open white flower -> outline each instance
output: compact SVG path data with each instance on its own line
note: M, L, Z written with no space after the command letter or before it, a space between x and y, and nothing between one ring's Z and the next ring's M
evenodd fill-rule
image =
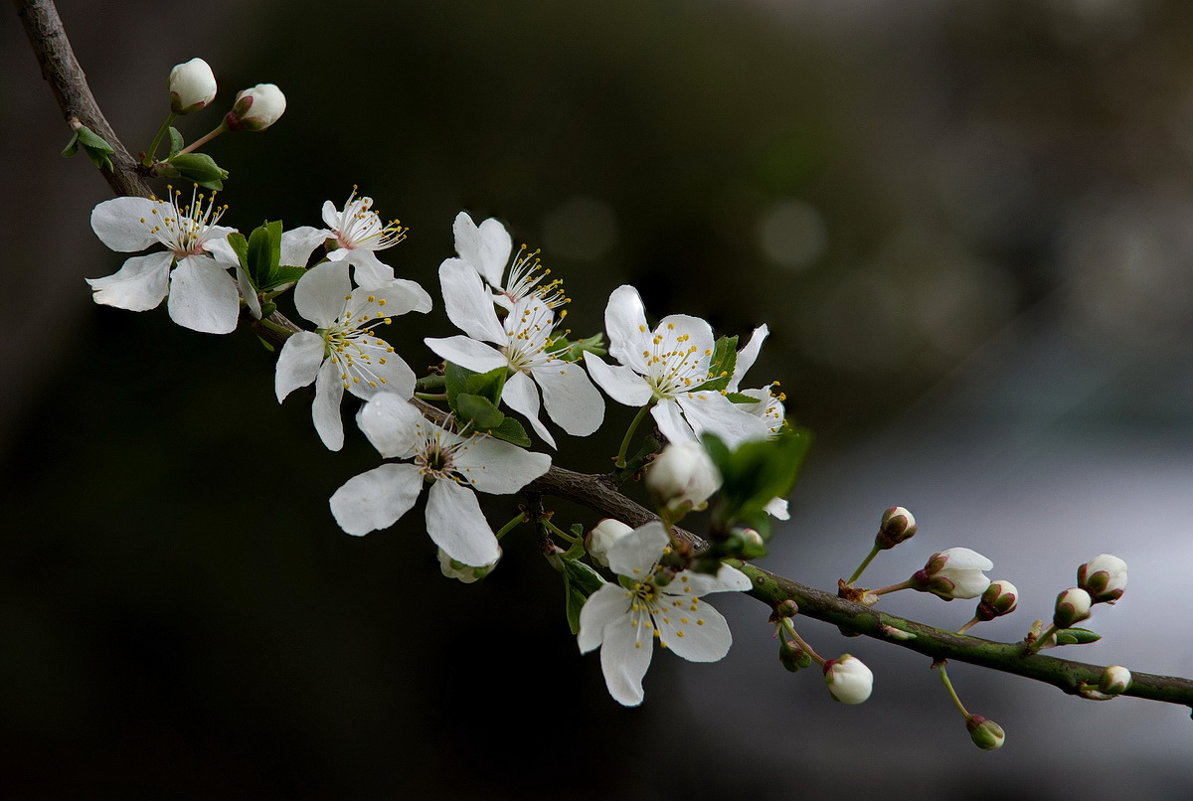
M397 219L385 223L373 209L374 200L370 197L358 197L355 187L341 210L331 201L325 201L322 210L322 218L328 228L321 233L336 246L328 252L327 258L332 261L343 261L353 266L356 285L366 288L385 285L395 280L395 274L392 267L381 262L376 252L388 249L404 241L408 230ZM415 310L428 312L432 306L430 297L419 287L424 296L424 307Z
M608 690L614 699L626 706L640 705L644 696L642 681L651 661L654 640L688 661L711 662L724 658L733 639L724 617L699 597L714 592L747 590L752 586L748 577L733 567L722 565L716 576L685 571L676 574L669 583L660 586L655 577L659 560L669 547L669 539L661 523L655 520L625 535L608 547L609 568L627 580L625 585L607 583L589 597L581 611L578 644L582 654L601 647L601 663Z
M520 300L534 296L554 310L570 302L563 293L561 279L546 280L551 271L542 267L538 250L531 251L523 244L511 262L512 240L505 226L497 220L490 217L477 226L466 212L461 211L453 223L456 250L462 262L473 268L495 291L494 302L508 310ZM509 267L508 276L505 269L508 263Z
M554 354L552 333L556 317L547 304L533 294L518 300L502 322L498 318L491 294L485 289L477 272L459 260L447 260L441 265L440 276L446 311L450 320L469 336L425 339L428 347L443 359L482 374L505 366L510 372L502 393L502 399L508 406L526 417L538 435L553 448L556 442L539 418L539 388L549 416L568 433L575 436L587 436L599 428L604 416L604 400L579 364L563 361Z
M236 229L215 225L227 207L215 206L215 192L208 196L194 192L189 203L183 203L181 194L171 188L171 199L166 201L155 198L121 197L99 203L91 214L91 226L100 240L112 250L131 253L143 250L158 242L165 246L166 250L128 258L118 272L105 277L86 280L94 291L94 302L133 311L143 311L157 307L167 295L169 316L178 324L196 331L223 334L236 329L240 299L236 282L227 271L239 262L225 238Z
M665 317L653 331L647 326L643 304L636 289L624 284L611 294L605 313L605 322L610 341L609 352L623 366L611 366L590 352L585 352L584 357L593 380L615 400L626 405L638 407L654 402L651 412L660 430L670 441L695 440L705 431L716 434L732 449L746 441L766 439L771 432L764 419L739 407L718 390L699 390L711 378L710 365L715 345L713 331L706 321L685 314Z
M422 295L410 290L408 281L394 281L387 287L351 289L347 263L325 262L311 268L299 281L294 291L295 305L302 316L318 326L317 332L297 332L287 340L278 359L275 378L275 391L280 403L293 389L316 382L316 395L312 410L314 424L324 444L331 450L339 450L343 443L343 428L339 412L344 389L365 400L383 389L407 399L412 396L416 379L412 370L387 342L374 333L375 328L389 324L394 317L420 308Z
M364 406L359 417L359 426L383 457L410 460L410 464L388 463L350 479L334 493L330 501L331 511L344 532L359 536L391 526L414 505L425 483L430 483L426 512L426 528L433 542L454 561L477 567L493 564L502 553L495 535L484 516L473 489L492 494L512 494L550 469L550 459L546 454L533 453L486 435L461 436L429 422L412 404L393 393L378 393Z

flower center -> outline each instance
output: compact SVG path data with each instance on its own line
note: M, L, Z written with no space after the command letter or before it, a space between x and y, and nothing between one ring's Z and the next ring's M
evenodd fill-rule
M434 427L430 432L423 432L424 440L423 445L415 454L412 461L426 479L430 480L439 479L451 480L457 483L463 483L464 479L455 466L454 459L455 454L467 442L460 442L453 445L444 441L444 430Z
M501 349L508 360L511 369L525 373L534 367L546 364L554 358L551 349L554 342L550 335L554 325L554 315L548 304L535 297L534 301L520 302L504 320L504 326L509 341Z
M356 198L358 187L354 186L353 190L339 215L335 228L336 240L340 247L347 249L380 250L394 246L405 239L408 229L400 225L400 221L395 219L387 223L382 223L380 216L371 209L374 199L367 197Z
M642 354L647 364L648 373L646 377L653 389L656 398L669 398L704 383L710 378L708 367L712 351L706 348L702 353L696 345L689 344L690 334L675 335L673 322L656 330L651 339L651 348Z
M374 389L388 380L377 373L377 369L388 362L387 354L394 353L394 348L385 341L371 334L375 326L392 324L392 319L383 312L387 300L370 294L358 308L346 310L336 324L326 329L318 329L325 342L325 355L335 361L341 370L341 380L345 389L362 381ZM353 302L353 296L349 295L344 298L347 304Z
M149 199L158 203L151 211L149 218L141 218L140 222L148 226L151 234L172 251L176 259L202 254L204 250L203 246L210 228L215 225L227 209L227 205L217 207L215 203L216 191L209 196L198 193L196 184L189 203L182 204L182 193L169 185L170 200L166 201L153 196Z
M522 244L511 265L507 285L503 292L505 296L514 302L533 296L545 303L551 310L570 303L571 299L565 296L562 279L553 279L540 285L551 273L551 269L544 269L536 274L542 267L538 249L529 251L526 244Z

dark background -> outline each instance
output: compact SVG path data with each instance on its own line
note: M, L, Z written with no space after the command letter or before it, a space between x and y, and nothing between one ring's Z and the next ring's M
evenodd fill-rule
M241 86L278 82L290 108L272 131L221 137L206 149L231 171L225 223L247 230L265 217L318 226L322 200L344 201L355 182L412 233L386 260L436 294L436 265L452 253L451 220L460 209L503 218L568 283L573 330L597 331L608 293L622 282L640 287L651 314L698 313L729 335L768 321L773 333L749 383L782 380L790 414L819 438L766 567L829 588L864 555L883 507L902 503L918 515L922 533L870 569L869 584L901 581L933 551L964 544L985 553L1023 592L1023 610L988 627L987 636L1016 640L1089 557L1111 550L1131 564L1131 588L1117 608L1099 607L1091 623L1106 639L1066 657L1191 676L1188 612L1193 431L1193 6L1173 0L743 2L249 3L62 2L60 11L99 100L130 149L143 149L164 114L169 67L199 54L217 71L222 109ZM878 673L874 698L857 709L832 704L815 674L788 676L776 663L763 608L744 597L721 601L738 641L726 661L700 667L657 656L641 709L623 710L606 695L596 656L580 657L563 621L560 586L527 536L511 535L500 570L471 587L441 579L417 509L398 528L357 540L341 533L327 511L327 496L378 458L352 429L341 454L321 447L301 393L276 406L272 358L247 333L215 338L174 327L162 309L140 315L94 306L84 283L121 265L88 231L89 208L109 195L86 162L57 158L68 136L12 12L0 28L0 208L4 389L0 396L0 793L7 798L664 798L827 798L865 792L900 798L1068 797L1093 791L1186 800L1193 792L1188 711L1134 700L1080 703L1042 686L957 665L950 671L967 705L1007 727L1007 746L993 755L975 750L924 659L807 622L800 631L826 653L857 653ZM598 438L563 444L559 463L600 471L633 412L612 404ZM414 366L432 359L419 338L454 333L440 315L396 321L396 342ZM895 596L890 609L946 626L962 624L969 605ZM180 122L189 139L217 124L215 111ZM590 515L561 505L560 520L594 523ZM499 498L487 506L495 523L512 512Z

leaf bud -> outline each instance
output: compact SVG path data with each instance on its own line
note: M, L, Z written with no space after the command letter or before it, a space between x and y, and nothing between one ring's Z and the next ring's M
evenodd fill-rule
M991 582L982 595L976 610L975 615L979 620L988 621L1000 616L1011 613L1017 608L1018 598L1018 590L1012 583L1006 580L996 580Z
M708 498L720 487L721 477L704 447L694 442L669 443L650 465L645 478L647 488L657 505L671 514L683 515L692 510L700 510L706 507Z
M453 559L440 548L438 554L441 572L444 577L456 579L465 584L473 583L489 574L496 566L501 557L500 550L497 558L485 566L471 566Z
M1127 583L1127 565L1121 558L1110 554L1100 554L1092 560L1080 566L1077 573L1078 586L1088 592L1094 603L1104 602L1112 604L1122 596Z
M911 576L910 585L915 590L933 593L946 600L978 597L986 590L990 582L983 572L992 568L993 564L989 559L966 547L953 547L932 555L923 568Z
M875 539L875 545L879 548L884 550L892 548L915 535L917 528L914 517L908 510L902 507L890 507L883 514L879 530Z
M188 61L174 66L170 72L168 84L171 101L171 109L174 114L183 115L203 108L211 103L217 92L216 80L210 66L202 58L194 58Z
M224 124L229 131L262 131L274 124L282 115L286 108L286 97L275 84L259 84L254 87L240 91L236 96L232 110L225 115Z
M585 548L596 563L608 567L608 550L616 542L633 531L631 527L616 519L604 518L587 535L585 539Z
M849 654L845 654L835 659L826 661L823 666L824 677L830 693L835 700L848 704L860 704L870 697L873 685L873 675L870 669L859 659Z
M1089 618L1092 600L1088 592L1083 589L1075 587L1062 591L1057 597L1054 610L1053 625L1061 629L1066 629L1076 623Z
M966 720L966 726L975 745L984 750L995 750L1002 747L1005 741L1005 732L999 724L980 715L969 715Z

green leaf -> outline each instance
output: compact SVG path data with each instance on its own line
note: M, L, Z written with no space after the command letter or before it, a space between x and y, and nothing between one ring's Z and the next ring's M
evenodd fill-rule
M175 128L171 126L167 129L170 140L170 145L168 158L173 158L185 147L185 141L181 133Z
M74 132L66 147L62 150L60 155L65 158L73 157L77 153L79 146L79 137L78 132Z
M487 373L480 374L448 362L445 371L445 381L447 390L449 405L453 410L457 410L456 397L461 394L479 395L488 398L495 407L499 402L509 368L501 367Z
M236 232L232 232L227 235L226 239L237 255L241 266L247 268L248 264L247 259L248 247L248 243L243 234Z
M704 444L722 476L722 484L714 516L720 530L727 531L735 524L742 524L756 529L765 540L769 535L769 522L763 507L775 497L787 497L794 483L812 442L810 431L793 427L770 440L747 442L731 452L716 436L704 435Z
M715 344L709 367L709 380L697 387L695 391L712 390L722 390L727 387L732 377L736 365L738 336L719 338Z
M80 142L84 147L107 154L112 154L114 150L109 143L93 131L85 126L81 126L76 133Z
M475 431L489 431L502 425L506 417L496 406L493 402L486 397L470 393L460 393L456 398L456 410L461 422L471 422Z
M533 444L519 421L506 415L505 418L499 426L489 430L490 435L521 447L529 447Z
M724 394L730 401L736 404L751 404L760 402L759 398L754 397L740 392L728 392Z
M1057 645L1087 644L1095 642L1101 639L1101 635L1084 628L1069 628L1060 630L1056 633Z
M268 284L261 289L266 290L270 290L296 282L306 273L306 269L302 267L292 266L278 266L273 272L270 277Z
M596 571L584 563L574 559L562 558L563 569L562 574L564 580L566 599L566 612L571 634L578 634L580 627L580 612L588 597L606 583Z
M267 288L272 281L272 276L280 261L280 242L282 230L282 221L266 221L251 232L248 241L247 259L244 265L255 286L262 289Z
M591 352L595 355L602 356L607 355L607 350L604 346L604 336L602 332L590 337L570 341L564 337L556 337L553 342L552 355L566 362L578 362L582 360L584 352Z
M228 177L228 172L219 167L210 156L200 153L177 154L163 162L176 170L179 176L202 187L214 190L219 190L223 188L222 180Z

